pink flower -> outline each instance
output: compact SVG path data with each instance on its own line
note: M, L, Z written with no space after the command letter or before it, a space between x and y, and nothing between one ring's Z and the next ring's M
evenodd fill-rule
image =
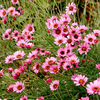
M5 33L11 34L9 33L11 33L11 29L10 28L6 30Z
M17 69L21 71L21 73L24 72L25 69L27 69L27 65L23 66L25 67L21 66Z
M4 25L7 21L7 18L5 16L2 21Z
M84 25L80 26L79 29L80 33L84 33L88 28Z
M100 70L100 64L96 64L96 68Z
M9 7L7 11L8 11L9 15L12 15L15 11L15 7Z
M34 30L34 26L30 24L27 24L26 28L24 29L26 29L30 32L28 33L32 33L36 30Z
M60 67L56 65L52 65L49 72L52 73L56 74L60 71L59 70Z
M30 48L34 46L34 44L32 43L26 43L25 47Z
M17 46L21 48L25 47L26 46L26 42L24 40L20 40L20 41L17 42L19 43L16 43Z
M66 70L73 68L71 67L73 66L69 63L67 62L63 64L63 68Z
M54 37L61 36L62 32L61 27L59 27L55 29L54 28L52 34Z
M27 59L26 58L25 63L30 64L32 63L32 60L31 59Z
M22 11L21 9L20 13L24 13L23 9Z
M14 86L16 85L12 84L8 86L10 87L7 88L7 92L11 91L14 92L13 87L14 89Z
M21 50L17 51L13 54L14 56L14 60L21 59L22 59L25 54L24 51L19 51Z
M29 31L26 29L25 28L22 32L22 36L23 35L25 36L29 34Z
M88 34L87 37L86 37L82 40L85 41L87 43L91 44L95 44L94 40L97 39L95 38L97 37L92 34Z
M97 37L100 36L100 30L95 29L95 30L92 31L94 32L93 35Z
M36 50L34 51L31 52L33 53L29 53L28 57L27 55L28 59L32 59L35 60L33 59L38 58L38 55Z
M18 2L18 0L11 0L11 1L13 4L17 4Z
M13 55L10 55L5 58L5 63L13 63L14 57Z
M20 93L25 89L24 84L25 83L20 82L16 82L13 88L14 92L19 93Z
M79 63L79 61L78 57L75 56L77 55L72 55L74 56L69 57L69 62L72 64Z
M12 37L15 39L17 39L19 35L19 31L15 30L14 31L13 33L12 31Z
M89 100L89 97L80 97L82 98L78 99L79 100Z
M20 14L18 11L15 11L15 13L14 11L12 15L16 17L21 15Z
M1 18L6 17L7 13L7 10L3 8L3 9L0 10L0 16Z
M76 3L75 5L72 1L72 3L68 3L68 6L66 8L66 13L70 14L74 15L72 14L76 13Z
M44 97L42 96L36 99L37 100L44 100Z
M51 81L53 82L49 85L51 90L53 90L51 91L57 90L57 89L59 85L59 80L53 80L55 81Z
M45 53L48 55L52 53L49 51L45 51Z
M57 20L55 21L53 22L55 23L52 23L51 27L52 25L52 29L56 29L60 26L60 22Z
M86 90L87 88L87 92L89 95L94 94L99 94L100 96L100 81L96 80L93 82L89 82L91 83L87 84Z
M55 44L60 46L64 43L66 43L66 39L64 38L65 37L59 36L55 38L55 43L54 41Z
M3 33L2 38L3 36L3 40L8 39L6 40L10 40L10 35L7 33Z
M45 72L50 71L51 66L46 62L42 64L42 68L43 68Z
M79 75L75 74L71 77L71 79L74 83L75 82L75 78Z
M13 73L12 71L12 75L14 80L18 78L17 77L21 74L21 72L19 69L15 69Z
M3 75L3 70L4 69L0 70L0 77L4 76Z
M26 34L28 35L25 35L25 40L28 42L32 40L32 36L30 34Z
M79 53L81 54L85 53L87 56L87 52L90 50L88 49L91 49L89 44L85 43L84 44L80 43L82 44L78 46L82 47L78 49Z
M45 79L47 80L44 82L49 83L53 80L51 78L47 78L49 79Z
M85 85L85 84L88 80L87 76L86 78L84 74L83 76L81 75L76 75L78 76L74 79L74 84L75 82L76 86L83 85L81 86Z
M60 24L61 24L65 26L66 26L70 23L71 19L70 18L64 19L66 18L62 18L61 20L60 18Z
M57 54L58 57L62 57L66 56L66 52L65 49L61 48L60 49L59 48L57 52L58 56Z
M34 72L37 73L38 73L40 68L40 63L39 65L36 61L35 64L33 67Z
M11 72L13 71L13 68L8 68L8 71Z
M56 62L57 59L54 57L49 57L51 58L46 58L45 61L47 63L50 65L51 65Z
M27 96L24 95L24 96L19 99L21 100L28 100Z

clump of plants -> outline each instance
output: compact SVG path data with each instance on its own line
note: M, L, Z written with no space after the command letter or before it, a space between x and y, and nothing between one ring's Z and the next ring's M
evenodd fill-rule
M77 11L77 5L73 2L69 2L65 9L65 13L60 13L56 15L49 16L48 18L41 13L42 9L38 9L38 16L33 15L34 23L27 21L29 23L22 24L21 28L17 30L17 28L12 28L12 27L5 29L1 36L1 44L3 47L3 49L9 49L5 51L2 53L6 56L1 60L0 79L1 83L0 84L1 89L0 92L0 98L6 100L26 100L30 99L35 100L99 100L100 90L100 84L99 69L100 71L99 49L98 45L99 45L100 29L94 29L88 26L83 24L79 24L79 22L76 22L75 15L74 15ZM21 7L18 7L18 11L12 6L7 9L1 8L0 12L0 16L4 26L7 24L7 16L13 17L14 21L23 14L22 16L25 16L23 11ZM38 4L36 1L30 0L28 4L33 3L37 9ZM8 1L15 5L20 2L17 0ZM50 12L47 12L47 8L43 10L46 11L45 15L50 14ZM3 42L8 44L3 44ZM43 18L44 24L42 21ZM40 26L45 25L42 27Z

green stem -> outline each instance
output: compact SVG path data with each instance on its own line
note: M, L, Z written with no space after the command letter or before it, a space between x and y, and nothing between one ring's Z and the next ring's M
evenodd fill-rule
M97 100L100 100L98 94L96 96Z
M57 90L58 94L61 100L63 100L62 97L61 97L59 92L57 88Z
M55 96L57 100L59 100L53 91L52 92L54 96Z

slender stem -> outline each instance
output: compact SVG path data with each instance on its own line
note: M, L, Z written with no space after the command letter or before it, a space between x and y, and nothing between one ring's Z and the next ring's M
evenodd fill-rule
M53 91L52 92L54 96L55 96L57 100L59 100Z
M61 97L59 92L57 88L57 90L58 94L61 100L63 100L62 97Z
M100 100L98 94L96 96L97 100Z

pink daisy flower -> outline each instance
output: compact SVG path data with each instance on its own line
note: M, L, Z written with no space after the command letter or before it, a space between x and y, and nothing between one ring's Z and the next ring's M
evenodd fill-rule
M22 59L25 54L24 51L19 51L21 50L17 51L13 54L14 56L14 60L21 59Z
M39 65L36 61L35 64L33 67L34 72L37 73L38 73L40 68L40 63Z
M96 37L100 36L100 30L95 29L95 30L92 31L95 33L93 33Z
M72 65L69 63L67 62L63 64L63 68L66 70L68 70L72 68Z
M28 100L27 96L24 95L24 96L19 99L21 100Z
M29 34L29 31L26 29L25 28L22 32L22 36L23 35L25 36Z
M74 79L74 84L75 82L76 86L83 85L81 86L85 85L85 84L88 80L87 76L86 78L85 75L81 76L83 75L79 75Z
M52 29L56 29L60 26L60 22L57 20L55 21L53 22L55 23L51 23L52 25L51 24L52 28Z
M82 44L82 43L79 45L80 47L78 50L80 54L81 54L85 53L87 56L87 52L90 50L88 49L91 49L89 44L86 43Z
M7 88L7 92L11 91L14 92L13 87L14 89L14 86L16 85L12 84L8 86L10 87Z
M44 97L42 96L36 99L37 100L44 100Z
M59 70L60 67L56 65L52 65L49 72L52 73L56 74L60 71Z
M19 35L19 31L15 30L14 31L13 33L12 31L12 37L15 39L17 39Z
M17 4L18 2L18 0L11 0L11 1L13 4Z
M96 64L96 68L100 70L100 64Z
M4 76L3 75L3 70L4 69L0 70L0 77Z
M56 20L57 22L57 16L52 16L50 19L53 24Z
M37 59L39 55L38 55L36 50L34 51L31 52L33 53L29 53L28 57L27 55L28 59L33 59L33 61L36 57Z
M14 80L18 78L17 77L21 74L21 72L19 69L15 69L13 73L12 71L12 75Z
M8 39L6 40L10 40L10 35L7 33L3 33L2 38L3 36L3 40Z
M7 13L7 10L3 8L3 9L0 10L0 16L1 18L6 17Z
M57 61L58 66L63 66L66 61L66 60L61 58L61 60L60 58L58 63Z
M56 56L61 57L67 56L66 55L66 50L62 48L61 48L59 49L58 49L57 53L58 55Z
M45 55L46 53L47 52L43 49L41 49L39 53L42 55Z
M14 11L12 15L16 17L21 15L20 14L18 11L15 11L15 13Z
M71 19L70 18L64 19L66 18L62 18L61 20L60 18L60 24L61 24L65 26L66 26L70 23Z
M100 96L100 81L96 80L93 82L89 82L91 83L87 84L86 90L87 88L87 92L89 95L94 94L99 94Z
M57 90L57 89L59 85L59 80L53 80L55 81L51 81L53 82L49 85L51 90L53 90L51 91Z
M71 36L67 37L66 41L68 45L69 44L73 44L74 42L74 41L73 37L69 37Z
M48 29L52 29L52 24L51 19L48 19L46 23Z
M76 74L74 74L71 78L71 79L74 83L76 81L75 78L79 76Z
M80 34L76 33L72 35L74 36L73 37L74 41L78 41L82 40L82 36Z
M83 33L88 29L85 25L81 25L79 28L79 32L82 33Z
M89 100L89 97L80 97L82 98L78 99L79 100Z
M73 56L69 57L69 62L72 64L79 63L79 61L78 56L77 58L74 54Z
M60 36L62 33L61 27L57 27L59 28L53 29L54 33L53 31L52 34L54 37Z
M11 29L10 28L6 30L5 33L11 34L9 33L11 33Z
M61 14L63 15L59 18L63 19L64 18L65 19L70 18L68 14Z
M97 37L92 34L88 34L87 37L86 37L82 40L85 41L87 43L91 44L95 44L94 40L97 39L95 38Z
M7 23L7 18L5 16L2 20L3 24Z
M74 15L72 14L76 13L76 4L72 2L73 3L68 3L68 6L66 6L66 13Z
M10 15L12 15L15 11L15 7L9 7L7 11L9 14Z
M28 33L25 37L25 40L28 42L32 40L32 36L29 34Z
M25 83L20 82L16 82L13 88L14 92L19 93L20 93L25 89L24 84Z
M31 59L27 59L26 58L25 63L30 64L32 63L32 60Z
M57 59L54 57L49 57L51 58L46 58L45 61L47 63L50 65L51 65L56 62Z
M42 64L42 68L43 68L45 72L50 71L51 66L47 63L46 62Z
M19 43L16 43L17 46L21 48L25 47L26 46L26 42L24 40L20 40L20 41L17 42Z
M34 44L32 43L27 43L26 42L25 47L30 48L34 46Z
M25 70L26 68L27 70L27 65L25 65L23 66L25 67L21 66L17 69L21 71L22 74Z
M55 44L60 46L64 43L66 43L66 39L62 36L59 36L55 38L55 43L54 41Z
M76 23L72 23L71 28L76 28L77 30L78 26L78 23L74 22Z
M26 28L24 29L26 29L30 32L28 33L32 33L36 30L34 30L34 26L30 24L27 24Z
M5 58L5 63L13 63L14 57L13 55L10 55Z

